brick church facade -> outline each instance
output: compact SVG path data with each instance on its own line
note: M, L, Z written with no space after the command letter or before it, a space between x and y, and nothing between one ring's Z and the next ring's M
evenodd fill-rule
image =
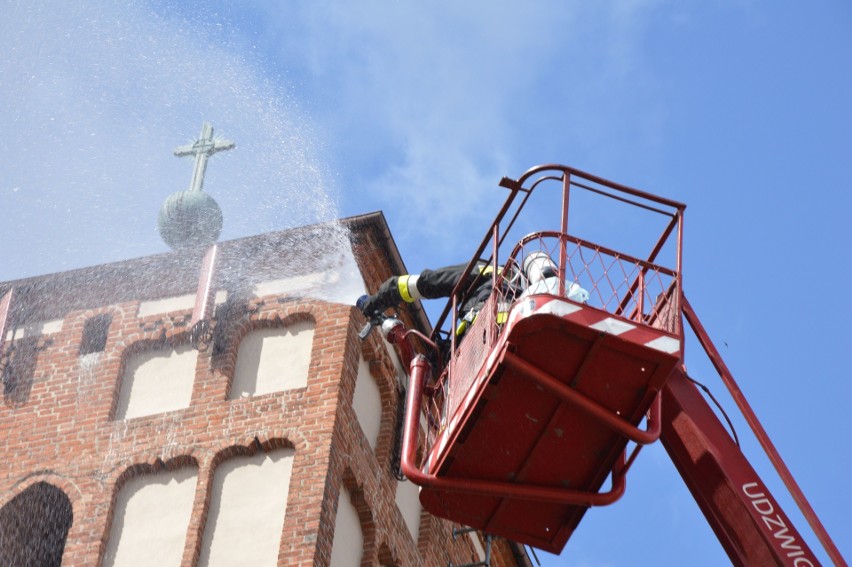
M0 473L0 565L199 565L435 566L485 564L488 542L483 535L429 515L419 507L417 487L393 474L402 369L394 352L375 332L362 342L357 335L365 319L352 305L360 292L375 290L386 277L406 271L382 214L376 213L342 220L340 225L307 227L220 243L214 271L215 308L210 342L197 350L190 345L189 333L203 251L170 253L0 284L5 313L0 360L4 403L0 407L0 437L4 458ZM496 537L490 544L490 566L531 565L523 547ZM428 333L429 323L418 305L403 314L407 323Z

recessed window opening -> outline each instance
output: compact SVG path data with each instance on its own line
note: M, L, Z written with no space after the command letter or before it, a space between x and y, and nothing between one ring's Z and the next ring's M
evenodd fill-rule
M239 347L229 398L237 399L306 387L311 360L315 323L311 320L304 320L291 323L284 327L260 328L249 332L242 340Z
M197 482L198 468L193 464L170 470L166 469L154 472L141 468L128 478L116 497L112 522L102 567L138 567L180 565L190 524Z
M285 521L292 468L295 451L291 448L277 448L267 452L259 451L252 455L240 455L225 460L216 467L211 490L208 518L205 525L198 563L199 567L226 565L276 565L281 537Z
M354 504L353 496L346 487L341 487L338 503L337 513L332 545L332 551L330 565L337 567L358 567L362 564L363 544L363 530L357 509Z
M73 512L71 502L62 490L45 482L37 482L12 499L0 509L0 565L36 565L48 567L60 567L68 532L73 522Z
M397 506L402 514L403 518L415 544L419 541L420 523L422 508L419 498L419 487L410 481L397 483L395 498Z
M140 349L128 355L121 379L114 419L129 419L168 412L189 407L193 390L198 354L188 343L173 344L166 342L152 342L142 345Z
M106 344L109 327L113 317L109 314L101 314L87 320L84 325L83 334L80 349L80 355L84 355L92 353L104 351Z
M376 449L382 421L382 399L378 384L370 371L370 365L362 356L360 360L353 401L353 408L359 423L372 449Z

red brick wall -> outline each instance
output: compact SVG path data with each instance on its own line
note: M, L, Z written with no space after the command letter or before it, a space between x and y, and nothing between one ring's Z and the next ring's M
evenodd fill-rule
M44 481L61 489L72 502L73 521L65 546L63 566L98 565L104 554L116 496L129 475L188 465L198 467L198 483L182 566L194 566L199 553L215 467L230 456L279 447L295 448L287 512L280 546L279 565L327 565L331 556L338 495L344 487L349 490L361 520L364 542L363 565L440 566L478 561L467 536L453 540L451 524L422 513L419 542L414 542L395 503L396 481L390 467L397 408L396 376L389 354L375 335L362 343L356 335L364 321L358 310L345 305L269 297L219 310L216 347L199 354L191 402L185 409L123 421L112 419L125 363L132 353L166 344L176 345L187 341L187 324L192 310L136 318L139 301L124 301L111 306L76 310L66 313L61 331L50 336L17 340L9 370L16 374L13 390L5 384L5 403L0 408L0 435L5 463L0 468L0 507L37 482ZM227 399L239 342L246 333L258 327L281 326L306 318L316 322L307 388L234 400ZM382 397L382 423L375 452L364 436L351 405L361 356L368 360ZM367 227L358 233L356 254L368 287L373 290L394 271L378 227ZM79 351L85 321L104 312L112 316L106 346L91 374L81 371ZM506 542L496 540L492 566L515 565Z
M356 497L364 526L364 517L372 510L372 520L369 524L370 536L365 532L365 551L362 566L371 566L390 559L394 565L447 566L450 561L455 565L475 563L480 560L467 535L453 538L453 529L464 527L437 518L423 511L421 517L419 540L413 549L410 535L396 508L394 499L397 480L389 474L391 445L393 440L398 398L393 365L387 352L374 333L362 345L364 358L371 362L371 370L380 387L383 403L383 422L375 458L358 426L351 408L354 380L350 389L348 377L357 375L358 356L348 362L353 365L344 375L343 385L345 392L341 411L344 419L332 446L345 450L332 465L343 471L343 483ZM403 272L402 266L393 266L387 249L394 244L380 225L370 225L354 237L356 258L369 290L373 292L389 277ZM508 543L496 537L493 542L491 566L504 567L517 565ZM421 327L421 307L416 304L401 309L401 319L410 327Z

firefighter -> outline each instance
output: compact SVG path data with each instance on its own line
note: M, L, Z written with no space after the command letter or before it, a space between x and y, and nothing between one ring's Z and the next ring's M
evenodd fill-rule
M388 278L375 294L358 301L358 306L367 318L403 303L412 303L419 299L433 299L450 296L468 264L458 264L435 270L424 270L418 274L409 274ZM521 273L503 279L504 299L519 298L535 293L556 294L559 280L557 267L549 255L543 252L533 252L524 259ZM490 264L482 262L474 265L470 275L471 281L477 278L475 288L463 300L459 310L459 323L456 329L456 336L460 338L473 323L491 293L491 274L493 270ZM585 303L589 297L588 292L572 282L566 292L569 299ZM502 305L496 317L498 323L504 324L509 305Z
M412 303L417 300L449 297L463 274L467 264L460 264L433 270L424 270L419 274L394 276L385 281L376 293L358 302L358 306L369 319L373 314L404 303ZM492 290L492 266L483 262L474 265L469 277L479 279L474 290L463 300L459 310L459 323L456 329L456 335L460 337L473 323ZM523 264L523 277L509 277L504 280L504 286L512 292L507 295L516 297L524 288L549 278L555 278L557 268L548 255L542 252L534 252L527 257Z
M417 300L449 297L463 274L467 264L460 264L434 270L426 269L419 274L394 276L385 281L376 293L359 302L359 308L368 317L377 312L382 312L391 307L395 307L403 302L412 303ZM461 305L460 314L464 317L473 317L483 305L491 292L491 278L492 266L484 264L476 264L471 272L471 277L481 276L477 286Z

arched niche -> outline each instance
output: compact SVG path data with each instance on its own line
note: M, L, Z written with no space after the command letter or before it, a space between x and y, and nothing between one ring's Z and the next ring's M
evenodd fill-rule
M170 469L153 470L144 466L129 471L118 492L114 506L108 542L102 565L108 567L117 565L126 566L179 565L182 558L190 522L197 481L198 467L193 463Z
M312 352L315 322L311 320L298 320L282 326L258 328L250 331L241 340L230 390L229 399L237 399L306 387Z
M60 566L67 536L73 522L73 514L71 502L65 493L57 487L42 481L31 485L0 508L0 565L18 566L35 565L46 567Z
M164 342L146 343L129 350L126 356L115 412L115 419L129 419L168 412L188 407L191 400L198 354L189 343L175 344Z
M375 452L377 445L383 416L382 405L382 396L378 385L370 370L370 366L363 356L360 359L353 400L353 408L359 423L371 447Z
M362 561L363 545L363 531L358 511L354 503L353 498L348 489L342 487L339 495L330 563L330 567L359 567Z
M216 565L276 565L286 513L295 450L286 446L265 451L259 450L252 454L238 454L224 459L216 466L211 487L210 504L204 531L198 565L202 567Z

